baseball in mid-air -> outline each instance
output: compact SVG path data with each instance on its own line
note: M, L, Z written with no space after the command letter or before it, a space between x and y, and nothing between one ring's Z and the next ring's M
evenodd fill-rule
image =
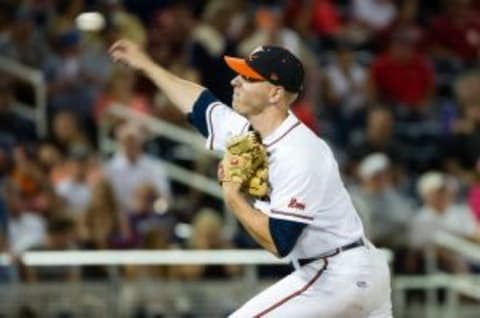
M76 19L76 25L79 30L93 32L102 30L105 26L106 22L104 17L101 13L97 12L86 12L79 14Z

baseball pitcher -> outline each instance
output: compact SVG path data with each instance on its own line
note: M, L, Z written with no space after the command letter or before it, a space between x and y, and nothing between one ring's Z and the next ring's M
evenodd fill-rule
M122 39L111 47L110 53L114 60L123 62L140 71L152 80L188 117L190 121L207 139L207 148L225 152L218 170L226 204L249 233L264 249L279 257L290 257L294 269L292 273L253 298L233 313L230 317L392 317L389 270L386 259L364 236L363 227L340 177L338 166L329 146L296 118L288 109L302 91L304 72L302 63L287 50L280 47L266 46L256 49L246 58L225 57L226 64L238 74L230 83L234 88L232 108L223 104L204 87L179 78L157 65L135 43Z

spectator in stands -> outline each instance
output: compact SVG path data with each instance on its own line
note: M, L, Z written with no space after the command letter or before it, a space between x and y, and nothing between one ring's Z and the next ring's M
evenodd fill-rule
M147 48L150 54L155 61L166 68L174 74L194 82L200 82L200 74L195 67L198 65L192 65L191 54L191 47L188 42L190 34L194 29L192 14L192 5L182 1L172 2L165 8L156 13L153 25L148 29L148 43ZM179 126L190 127L185 117L170 101L161 90L158 90L153 84L140 76L137 86L142 94L147 95L151 99L154 106L153 111L154 116L170 122ZM211 73L216 75L208 77L211 79L221 75L210 68Z
M80 215L78 222L79 227L78 231L82 242L82 246L87 249L98 249L121 248L130 247L130 231L128 227L128 222L126 216L120 212L113 190L112 185L106 180L99 180L93 187L90 201L84 214Z
M53 2L54 8L53 12L54 14L50 22L48 32L51 37L54 37L59 34L71 31L76 29L75 19L77 18L79 14L83 11L85 2L84 0L58 0Z
M106 11L108 20L112 21L115 27L118 31L118 38L126 38L131 40L137 43L142 46L145 46L147 42L147 36L146 31L143 25L137 16L131 13L126 10L123 4L124 1L118 0L110 0L106 1L106 6L105 11Z
M445 2L444 10L442 14L435 17L431 20L429 31L429 41L431 45L433 56L440 59L459 60L462 62L470 65L478 61L480 50L480 12L474 8L471 0L449 0Z
M468 190L468 201L469 207L473 214L478 224L480 224L480 158L476 163L474 179Z
M461 113L460 117L453 121L452 129L452 133L447 161L447 170L456 176L465 184L470 184L473 179L477 161L480 157L480 98L478 94L480 90L480 72L471 72L460 77L456 84L456 93L461 109Z
M291 108L292 111L298 119L304 123L307 127L311 129L314 133L319 134L321 130L321 125L318 119L314 105L309 104L308 100L304 99L300 99L293 104Z
M6 204L5 199L6 194L0 182L0 253L10 253L8 242L8 212ZM5 283L13 282L16 278L16 269L14 265L5 263L6 264L0 264L0 284Z
M20 7L16 12L14 21L10 26L8 32L5 32L3 37L0 37L0 55L5 56L25 65L37 69L41 69L46 61L48 54L50 54L47 40L41 32L35 28L34 12L27 7Z
M228 249L233 248L233 243L225 237L222 231L223 225L223 221L218 212L208 208L201 208L195 216L192 223L192 232L190 238L186 244L187 249L211 250L220 249ZM196 265L179 266L175 270L175 275L179 277L189 279L212 278L223 278L235 276L240 272L240 267L232 265L212 265L208 266Z
M91 193L90 185L87 182L89 153L87 149L78 147L71 150L68 156L66 164L69 171L69 176L62 180L56 185L55 189L58 195L64 199L69 210L73 215L78 217L78 215L84 212L90 199Z
M456 185L453 179L442 173L430 171L422 175L417 184L418 193L422 200L423 204L411 224L411 235L410 240L412 247L422 250L433 245L435 235L442 231L478 242L480 242L480 227L475 221L467 206L463 204L456 204L454 200L456 189ZM465 259L460 259L454 254L441 250L437 256L441 266L446 269L456 272L466 272L468 267Z
M36 212L40 214L45 218L49 220L51 219L62 218L66 217L74 213L69 211L69 206L65 203L64 199L57 194L54 187L48 183L45 183L42 188L41 192L33 203L31 209Z
M393 0L354 0L352 4L352 13L356 21L361 25L375 32L380 30L389 25L395 18L397 14L397 9Z
M43 242L40 244L31 248L30 251L59 251L75 249L76 247L74 224L73 220L61 218L63 219L53 219L48 223L47 234ZM80 278L78 268L70 266L56 266L52 267L48 266L44 267L28 267L26 277L27 282L46 281L76 281Z
M16 7L15 4L7 1L4 1L0 3L0 38L7 36L14 18L15 12Z
M0 230L1 236L2 236L6 235L7 229L8 212L6 207L5 200L5 192L2 185L1 185L0 190ZM1 242L6 242L6 240L5 240Z
M94 113L96 121L107 120L114 125L120 121L120 120L111 114L105 114L111 106L122 106L142 113L149 114L152 112L151 106L146 97L139 94L134 91L134 86L136 78L135 74L130 70L125 68L117 67L113 71L108 80L103 91L96 100L94 107Z
M404 0L400 2L398 14L394 20L377 34L376 41L376 46L379 50L383 50L388 43L391 37L399 30L406 32L411 36L417 49L424 49L426 39L425 28L418 22L419 8L419 0Z
M193 28L195 21L193 15L193 3L184 1L170 1L162 8L154 12L153 12L148 34L149 38L155 41L162 39L167 43L169 47L174 48L174 50L177 54L181 54L183 46L187 43L190 33Z
M79 63L82 67L82 71L81 75L88 84L89 93L92 97L93 103L107 83L115 68L115 66L107 54L109 46L115 42L118 38L118 31L112 23L108 23L108 19L106 26L101 30L96 33L85 33L82 39L80 46L81 54L80 53Z
M52 134L51 138L53 143L65 154L67 154L74 149L79 148L84 148L91 149L91 145L86 134L85 133L78 117L76 113L68 110L64 110L55 114L52 120Z
M413 45L415 39L407 32L400 30L394 34L389 48L386 53L376 57L371 67L369 86L370 95L373 102L379 102L392 108L396 119L395 136L401 145L407 171L414 173L421 173L433 167L437 168L441 165L444 151L440 148L442 126L434 111L433 97L434 89L434 74L429 62L423 55L416 53Z
M357 39L357 42L368 46L378 33L393 22L398 14L398 10L393 0L353 0L351 3L351 11L352 21L348 26L348 32L353 39Z
M326 114L335 127L333 127L336 141L340 144L344 144L348 138L348 134L354 124L354 118L358 113L362 111L367 99L367 73L365 67L358 62L354 44L345 39L338 39L335 45L335 54L325 67L324 84L324 93L326 108Z
M352 200L357 210L362 217L367 229L367 236L378 246L390 248L394 250L405 247L409 223L413 215L413 208L412 203L393 186L391 176L391 166L390 161L386 155L382 153L372 153L364 158L359 165L358 173L360 181L360 186L352 192Z
M413 110L421 112L428 111L431 104L434 91L434 73L429 61L422 55L415 52L414 44L416 40L411 33L404 30L398 30L392 37L390 45L386 52L376 57L371 65L369 85L369 91L371 99L374 103L378 102L394 106L398 111L403 110Z
M7 182L5 189L6 208L8 215L8 235L7 240L10 252L14 255L18 255L30 248L41 243L45 237L46 225L42 217L38 215L25 210L21 195L19 190L15 183L11 182Z
M14 111L15 103L11 82L5 74L0 74L0 147L11 149L18 142L34 141L36 138L36 131L33 123L19 115Z
M0 265L0 284L13 283L11 282L17 281L18 277L17 276L17 272L15 267L13 264L3 263L1 264ZM4 228L0 228L0 253L10 253L7 242L6 231Z
M55 146L52 142L42 142L38 147L38 160L41 167L44 172L45 176L47 176L50 183L54 186L68 174L67 170L64 163L64 157L62 153L59 148Z
M143 184L148 183L152 184L160 196L170 200L170 187L168 178L165 169L161 163L157 162L150 158L143 152L142 147L144 141L142 133L138 127L132 124L125 124L118 128L117 139L120 145L119 149L114 156L105 167L105 174L113 186L115 194L119 201L121 210L125 212L129 211L132 207L132 203L134 199L134 193L136 188Z
M129 225L134 241L138 244L142 244L147 233L153 230L161 231L166 236L167 240L173 236L174 217L168 212L168 205L167 201L160 197L153 185L147 183L141 185L135 189L135 193L133 205L133 209L129 213Z
M353 135L347 148L346 147L348 162L347 170L355 176L358 165L367 155L378 152L384 153L390 161L393 175L396 180L402 173L402 150L400 145L396 141L393 134L395 126L395 120L391 110L384 107L376 107L368 110L365 131L360 135Z
M343 26L341 18L342 12L340 5L331 0L302 1L288 0L285 9L284 8L286 22L301 35L305 38L309 39L313 38L317 38L323 41L330 41L336 37L341 33ZM325 48L323 44L321 48Z
M409 225L414 214L413 204L408 198L399 192L392 182L392 174L390 161L386 155L381 153L372 153L362 160L359 167L358 172L360 183L359 187L352 189L352 201L362 219L366 229L366 235L376 246L383 247L390 249L394 254L393 268L395 273L411 272L410 263L413 256L408 247L407 241Z
M56 36L56 51L51 55L45 65L44 72L47 83L47 88L49 100L49 106L54 110L68 109L76 112L83 118L89 118L93 103L96 81L92 80L96 76L87 72L91 69L86 65L82 55L80 44L80 34L76 31L69 31Z
M10 175L12 180L17 186L24 201L28 208L32 208L35 206L35 202L40 196L44 186L44 175L42 170L36 159L36 150L34 146L28 145L19 145L14 148L12 157L14 163Z
M175 221L164 201L157 195L154 187L149 184L144 184L137 188L135 192L135 209L129 215L129 227L131 230L133 242L136 248L143 249L164 250L172 248L172 240ZM173 274L172 269L168 266L155 266L127 266L127 273L130 278L148 277L161 278L170 278Z
M367 73L365 67L360 64L357 60L357 56L355 50L355 46L347 40L343 39L339 39L336 43L335 50L335 54L333 58L325 68L325 81L326 91L325 89L326 100L329 106L339 108L339 111L347 116L353 113L365 105L366 98L366 91Z
M236 54L236 44L228 33L231 29L232 19L235 13L236 1L219 1L215 0L209 2L204 10L200 23L192 30L191 37L191 50L189 54L192 65L199 71L202 83L207 87L212 87L212 93L225 103L230 104L233 91L229 81L234 77L234 74L226 65L223 58L225 55L232 56Z

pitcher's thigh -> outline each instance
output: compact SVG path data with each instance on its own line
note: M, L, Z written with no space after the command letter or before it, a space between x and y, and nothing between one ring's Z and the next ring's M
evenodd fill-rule
M298 275L294 272L258 294L249 300L231 315L230 318L238 318L262 316L267 312L271 311L273 307L281 306L284 303L290 301L290 299L295 298L295 294L306 285L305 281Z
M327 271L323 273L314 274L307 278L303 274L303 279L296 275L288 276L253 298L235 312L231 317L297 317L301 318L314 317L324 317L328 318L333 317L351 318L368 317L369 309L362 301L362 294L363 290L359 290L354 281L350 282L346 284L345 279Z

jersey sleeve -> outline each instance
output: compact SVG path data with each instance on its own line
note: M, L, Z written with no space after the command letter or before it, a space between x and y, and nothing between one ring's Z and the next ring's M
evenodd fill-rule
M192 112L188 114L188 118L191 124L195 126L201 134L207 138L206 147L211 150L224 151L226 142L232 137L245 132L249 130L249 123L246 118L238 114L232 109L218 100L209 90L204 90L192 107Z
M268 217L307 224L311 224L314 220L315 202L313 199L321 193L318 189L316 177L311 172L310 174L304 169L293 169L283 174L283 178L278 182L275 183L275 187L272 192L270 209Z
M336 164L325 156L323 158L319 152L310 152L311 157L307 157L307 153L296 153L289 151L290 157L284 156L287 163L278 166L271 173L272 178L271 182L274 186L270 198L270 206L269 217L308 224L312 224L317 214L329 209L329 206L337 199L339 187L343 186L339 182L340 178L335 178L335 174Z

